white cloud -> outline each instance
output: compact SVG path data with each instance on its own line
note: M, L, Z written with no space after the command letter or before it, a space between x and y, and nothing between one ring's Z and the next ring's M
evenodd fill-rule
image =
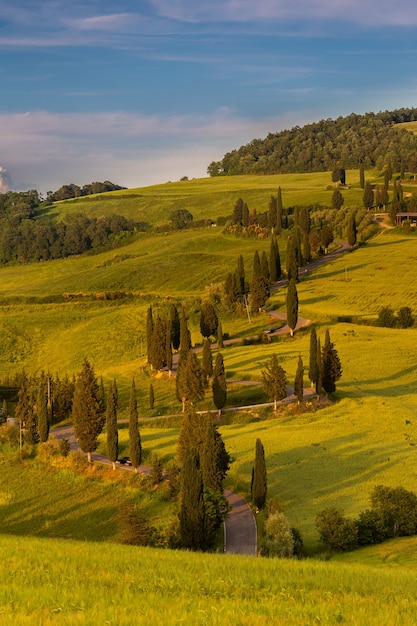
M44 192L70 182L83 184L96 180L109 180L129 187L139 186L178 179L182 176L195 177L206 176L206 169L211 161L221 159L225 152L234 149L256 137L263 137L269 132L286 128L309 121L305 115L294 113L286 116L264 118L260 120L238 117L225 107L206 117L194 115L176 116L148 116L123 113L69 114L59 114L42 111L17 114L0 114L0 135L2 139L2 165L7 168L16 182L24 180L30 181Z

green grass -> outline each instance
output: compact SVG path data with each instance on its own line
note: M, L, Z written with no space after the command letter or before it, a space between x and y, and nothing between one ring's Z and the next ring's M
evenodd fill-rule
M205 624L255 624L276 623L294 625L321 623L348 623L353 626L389 624L399 625L416 623L417 607L415 600L415 572L402 567L381 569L339 563L297 562L216 555L184 553L111 545L102 546L84 542L9 537L2 535L0 539L0 556L2 563L0 578L0 620L12 622L18 626L25 624L140 624L171 625L180 623Z

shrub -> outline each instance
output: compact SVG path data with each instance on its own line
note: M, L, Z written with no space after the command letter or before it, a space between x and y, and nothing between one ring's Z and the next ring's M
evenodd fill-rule
M163 466L161 461L158 455L154 452L151 457L151 477L154 485L160 484L163 480Z
M393 537L394 525L394 519L392 513L386 510L372 510L368 509L360 513L357 523L358 533L358 545L362 546L367 545L373 545L384 541L392 537Z
M375 487L371 495L372 508L376 510L388 513L392 516L393 522L393 536L407 536L417 534L417 496L416 494L401 487L391 488L380 485Z
M354 549L358 543L358 533L357 524L352 520L344 516L343 512L339 511L335 507L330 507L325 509L316 516L316 527L320 535L320 539L328 549L339 551L346 551Z
M269 516L265 522L265 535L266 533L265 547L267 556L272 556L284 558L292 557L294 555L295 541L293 532L286 516L283 513L277 512Z
M140 511L139 511L131 504L127 504L120 509L117 520L119 528L119 541L124 544L132 545L145 546L155 545L157 541L157 535L156 530L149 522Z
M377 326L382 327L392 328L395 326L396 322L395 316L393 311L391 307L386 306L381 308L378 313Z
M400 308L397 314L397 323L400 328L408 328L414 325L414 317L412 313L411 308L407 306Z
M12 425L7 423L0 426L0 444L5 444L5 443L9 444L14 447L19 445L19 429Z

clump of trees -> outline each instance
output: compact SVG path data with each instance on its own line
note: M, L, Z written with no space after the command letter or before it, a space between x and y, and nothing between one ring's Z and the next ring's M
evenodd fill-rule
M412 327L414 323L414 316L410 307L406 306L400 308L396 315L391 307L385 306L380 309L378 313L378 317L376 321L376 326L391 328L401 328L403 329Z
M113 183L109 181L105 181L103 182L94 182L86 184L81 187L73 183L63 185L56 192L48 191L47 194L47 202L53 202L90 195L126 189L126 188Z
M308 373L312 386L314 386L319 397L323 390L327 393L332 393L336 391L336 382L342 377L342 365L337 351L334 344L331 340L329 330L326 328L324 344L322 348L320 342L317 336L315 328L313 327L310 334L310 349Z
M389 487L377 485L371 493L371 507L360 513L357 519L352 519L345 516L344 512L333 507L326 508L317 515L316 522L316 527L322 542L328 550L341 551L348 551L361 546L377 544L397 536L408 536L417 534L417 494L400 487Z

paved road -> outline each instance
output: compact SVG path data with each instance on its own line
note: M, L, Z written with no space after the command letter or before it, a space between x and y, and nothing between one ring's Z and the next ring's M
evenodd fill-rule
M229 554L234 554L256 556L257 552L257 528L255 519L251 509L246 501L237 494L225 489L224 493L232 509L227 518L225 524L225 542L224 551Z

